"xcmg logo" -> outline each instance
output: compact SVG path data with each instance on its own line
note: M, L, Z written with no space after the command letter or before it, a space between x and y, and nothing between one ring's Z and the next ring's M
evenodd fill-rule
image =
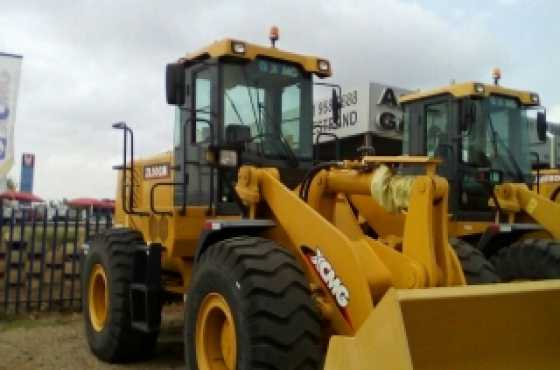
M330 291L337 303L341 308L345 308L349 304L350 296L349 291L338 276L335 271L332 265L322 253L320 249L316 248L315 253L308 255L310 261L326 286Z

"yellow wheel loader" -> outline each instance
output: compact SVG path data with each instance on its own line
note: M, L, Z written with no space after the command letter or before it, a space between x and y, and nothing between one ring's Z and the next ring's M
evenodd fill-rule
M90 349L100 359L111 362L134 361L152 353L160 327L162 303L174 295L185 299L184 345L187 370L307 369L311 370L530 369L557 369L560 358L560 316L555 308L560 302L560 281L467 286L460 262L448 242L448 181L435 174L438 161L423 157L364 157L360 160L312 164L312 78L331 76L329 61L235 40L224 39L166 66L167 103L178 107L173 151L141 160L134 159L134 139L131 127L121 122L113 126L123 131L124 157L119 179L114 228L101 233L84 247L83 278L85 328ZM381 205L403 219L402 229L382 238L365 232L356 204ZM418 168L419 174L404 177L392 173L395 166Z
M534 128L528 121L532 111L536 111L536 126L539 139L545 141L546 127L546 117L537 94L526 91L510 89L498 85L499 72L495 71L495 84L485 84L474 82L461 83L402 96L400 100L404 110L403 152L412 155L425 155L442 159L438 172L450 182L450 204L451 216L449 228L452 243L460 256L482 252L494 265L502 280L549 278L560 278L560 206L556 202L557 192L551 184L541 180L546 179L547 170L538 170L536 178L532 175L530 159L535 153L529 152ZM473 276L473 281L480 281L480 277Z

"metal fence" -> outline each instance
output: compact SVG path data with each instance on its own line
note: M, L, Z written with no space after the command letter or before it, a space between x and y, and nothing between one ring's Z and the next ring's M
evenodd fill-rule
M110 213L100 213L89 210L82 211L68 210L64 212L57 212L50 217L46 209L38 212L32 209L26 210L0 210L0 267L0 313L16 313L28 311L48 311L81 310L80 263L80 246L101 230L111 227L112 219Z

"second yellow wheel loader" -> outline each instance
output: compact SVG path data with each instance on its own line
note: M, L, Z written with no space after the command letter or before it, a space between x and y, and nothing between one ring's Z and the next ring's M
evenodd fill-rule
M550 278L560 278L560 205L556 202L548 184L540 184L540 175L534 182L531 167L531 160L535 154L530 152L530 144L534 137L544 141L546 132L546 117L540 104L539 96L535 93L507 88L497 85L501 74L495 70L495 85L473 82L459 83L435 89L413 93L399 98L404 110L404 153L416 155L426 155L443 159L438 173L448 179L451 188L450 207L452 215L450 226L450 235L458 239L451 239L458 253L483 253L495 266L496 272L502 280ZM534 127L530 122L531 111L538 111ZM538 135L532 132L536 126ZM476 249L467 243L477 245Z
M172 152L140 160L134 159L132 129L122 122L113 126L124 132L124 160L120 170L114 228L102 233L84 247L83 278L85 328L90 349L97 357L110 362L134 361L152 353L160 327L162 302L172 296L185 297L185 363L189 370L304 370L393 370L558 369L560 281L549 281L496 285L466 286L461 264L447 240L448 184L436 174L437 161L422 157L364 157L360 160L312 164L312 79L331 75L329 61L226 38L167 66L167 102L177 107L176 135ZM404 218L403 231L383 238L364 232L356 203L383 206ZM395 166L417 167L421 173L414 176L385 176Z

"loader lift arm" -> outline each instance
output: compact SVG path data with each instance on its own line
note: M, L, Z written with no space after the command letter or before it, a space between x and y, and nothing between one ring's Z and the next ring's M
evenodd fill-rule
M339 333L354 334L371 313L390 287L407 288L419 288L435 286L461 285L465 283L460 264L447 242L446 216L447 212L447 183L436 175L417 176L410 191L410 200L402 251L397 251L365 235L361 230L348 202L348 197L356 194L369 195L371 180L378 163L365 162L359 163L348 163L322 170L312 179L307 203L281 183L276 169L245 166L240 168L236 190L244 204L250 209L249 215L264 216L262 209L270 210L277 225L287 237L289 248L298 256L301 263L308 266L307 273L311 282L322 289L322 298L328 297L323 311ZM325 279L325 275L336 278L341 285L347 289L347 296L342 304L331 280ZM314 266L317 256L327 261L329 272L324 274Z
M525 184L510 183L506 183L501 185L496 186L495 192L501 208L504 212L512 217L521 210L525 212L547 230L552 235L554 240L560 240L560 225L558 221L560 218L560 206L559 204L536 192L530 190Z

